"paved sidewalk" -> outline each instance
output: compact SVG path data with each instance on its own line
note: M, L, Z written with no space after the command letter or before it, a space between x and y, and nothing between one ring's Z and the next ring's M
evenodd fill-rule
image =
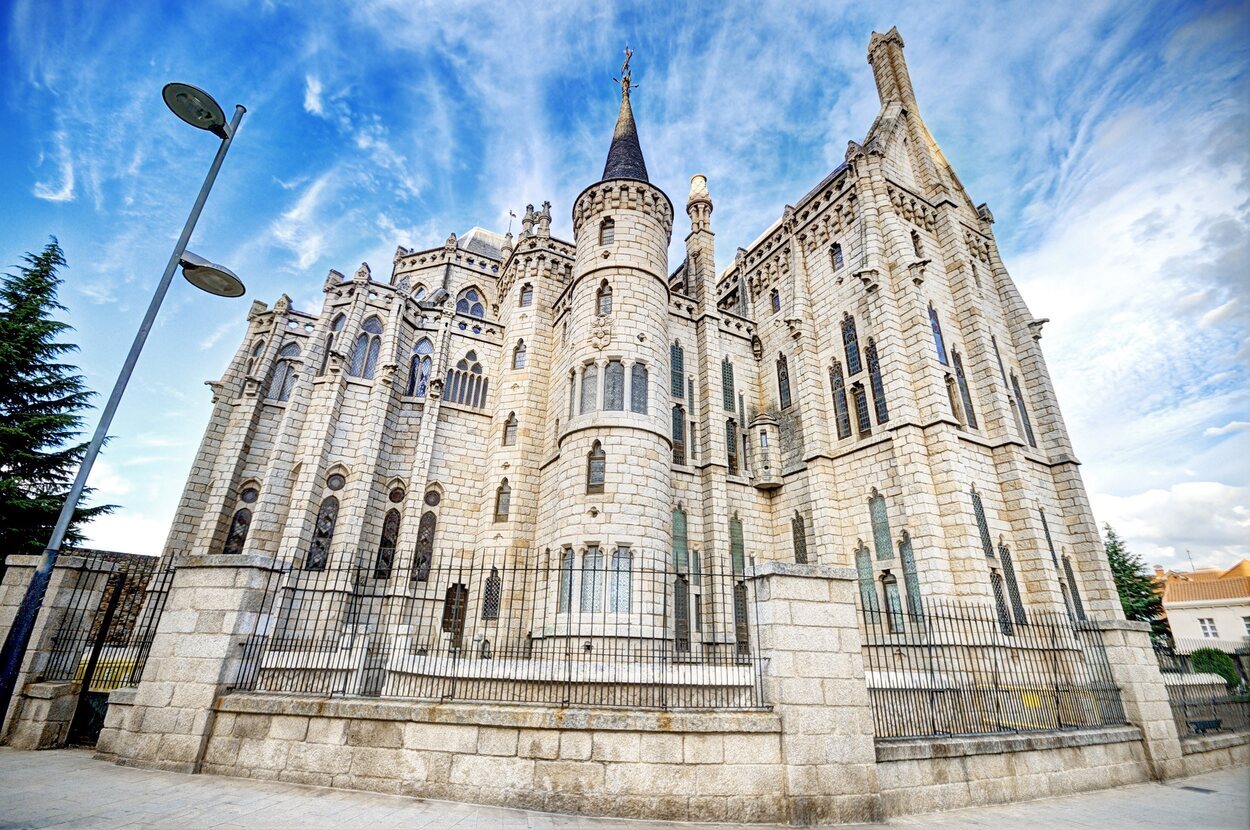
M391 828L471 828L483 830L605 830L618 827L627 830L726 830L744 825L703 825L629 821L550 814L212 776L191 776L133 769L93 760L89 750L22 752L0 747L0 828L175 828L181 830L240 828L316 828L384 830ZM1190 830L1245 830L1250 824L1250 769L1240 768L1162 784L1146 784L1068 797L896 819L888 825L1006 830L1080 828L1148 830L1156 827Z

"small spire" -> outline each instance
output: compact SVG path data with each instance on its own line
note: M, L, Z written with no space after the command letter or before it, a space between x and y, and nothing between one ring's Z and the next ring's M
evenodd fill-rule
M621 103L617 121L603 174L602 180L619 179L633 179L649 182L644 158L641 149L630 102L629 94L632 84L632 71L629 65L633 52L627 46L624 52L626 56L618 82L621 87Z

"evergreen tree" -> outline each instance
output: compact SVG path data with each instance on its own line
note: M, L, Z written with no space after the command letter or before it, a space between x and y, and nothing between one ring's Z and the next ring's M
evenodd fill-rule
M59 339L72 328L51 315L65 309L56 299L61 280L57 271L66 264L58 242L54 237L40 253L24 255L25 266L0 278L0 556L40 553L47 542L87 445L76 441L82 425L82 413L92 395L76 367L59 361L78 347ZM70 547L82 539L75 526L111 509L111 505L77 509L65 541Z
M1130 620L1149 621L1159 616L1162 610L1161 598L1155 591L1152 575L1140 557L1128 551L1123 541L1109 524L1104 524L1106 554L1126 618Z

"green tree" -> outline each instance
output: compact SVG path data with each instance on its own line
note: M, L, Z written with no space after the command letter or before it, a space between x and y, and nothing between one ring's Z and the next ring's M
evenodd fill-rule
M1140 557L1128 551L1123 541L1109 524L1104 524L1106 554L1126 618L1130 620L1150 621L1159 616L1162 610L1161 597L1155 592L1153 577Z
M1241 679L1232 657L1220 650L1208 647L1195 650L1190 656L1190 662L1194 672L1205 672L1220 675L1224 680L1228 689L1233 689L1240 685Z
M82 415L92 395L75 366L60 361L78 347L61 339L72 328L52 316L65 310L56 297L62 281L57 271L67 263L55 237L39 254L25 254L24 265L0 278L0 556L40 553L47 541L87 445L76 442L82 425ZM111 510L112 506L77 507L65 542L71 547L83 538L76 526L91 518Z

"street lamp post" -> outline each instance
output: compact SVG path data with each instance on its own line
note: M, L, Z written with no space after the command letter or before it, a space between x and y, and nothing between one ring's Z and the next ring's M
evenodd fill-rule
M228 125L221 107L206 93L190 85L171 83L164 87L162 94L166 104L180 118L193 126L210 131L222 140L125 360L59 515L51 536L25 594L0 652L0 726L3 725L39 612L65 535L92 468L107 435L112 419L177 268L181 265L186 279L198 288L220 296L237 297L244 293L243 284L233 273L186 250L187 244L246 109L238 104Z

